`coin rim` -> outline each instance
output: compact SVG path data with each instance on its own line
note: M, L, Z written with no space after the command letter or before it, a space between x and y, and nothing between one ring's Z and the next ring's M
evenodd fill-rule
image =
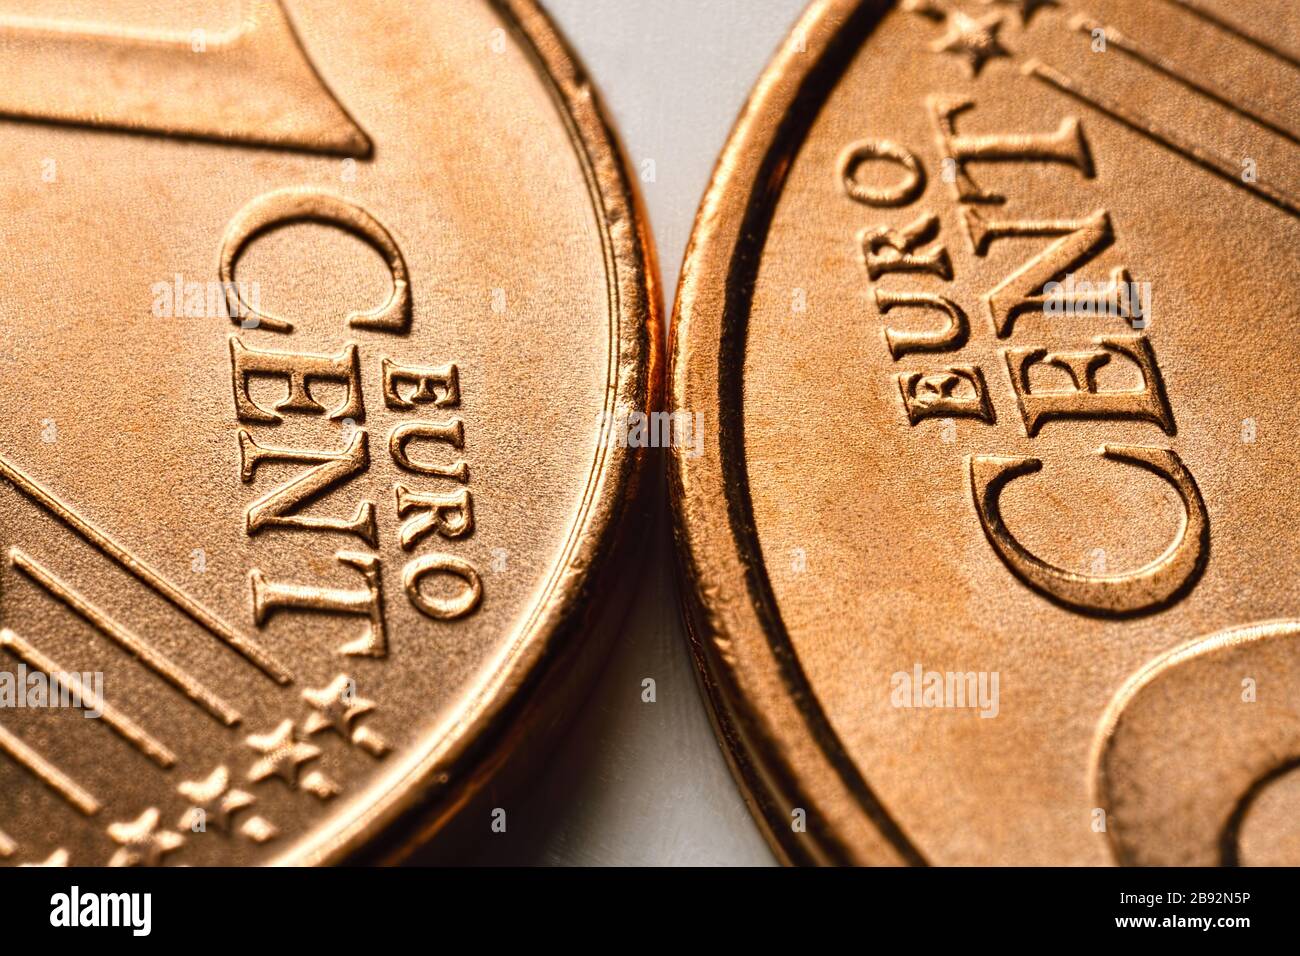
M693 460L675 449L670 462L670 491L688 630L714 726L750 808L776 854L786 863L875 864L922 864L926 860L877 798L836 735L803 672L768 581L749 498L743 435L743 373L750 300L770 221L792 162L835 84L860 47L894 4L888 0L813 0L793 30L805 43L784 42L764 71L734 127L699 210L682 269L671 326L669 405L673 411L703 412L707 433L716 438ZM805 832L794 832L791 813L805 810Z
M399 780L367 803L359 800L355 812L335 815L303 834L288 851L270 862L281 865L322 865L352 861L376 845L396 843L419 820L421 841L434 834L499 771L521 736L557 712L557 704L537 700L558 685L568 694L581 691L555 674L578 650L604 652L606 648L589 648L585 626L595 618L602 582L609 580L624 559L625 519L634 516L647 462L646 449L598 445L580 513L571 525L568 540L524 626L519 629L504 662L448 735L416 743ZM662 398L662 308L657 268L647 221L620 143L596 90L570 48L535 0L487 0L541 76L568 132L583 170L602 239L610 297L610 353L604 412L617 416L660 408Z

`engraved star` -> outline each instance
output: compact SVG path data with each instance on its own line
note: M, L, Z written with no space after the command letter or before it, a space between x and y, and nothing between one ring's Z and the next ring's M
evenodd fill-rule
M139 866L158 866L164 855L177 849L185 843L184 838L175 832L157 829L160 814L158 809L150 807L136 820L129 823L114 823L107 828L108 835L121 847L108 862L110 867Z
M381 756L389 750L387 743L377 734L364 727L353 729L352 724L359 717L375 709L375 702L357 696L354 682L345 675L339 675L325 688L318 690L311 689L304 691L302 696L316 711L308 716L304 724L305 733L309 736L330 729L376 756Z
M307 689L302 696L317 711L308 716L303 729L309 735L313 735L325 729L333 729L346 739L350 737L352 721L357 717L374 709L374 702L356 696L355 685L346 675L339 675L325 688L318 690Z
M291 788L297 788L297 773L300 765L317 758L321 752L316 746L296 741L294 721L286 719L270 734L249 736L246 741L249 747L264 755L248 770L248 780L260 782L272 776L280 777Z
M1034 14L1041 8L1058 6L1058 0L984 0L988 4L997 4L1016 7L1019 11L1022 24L1028 25Z
M954 11L948 16L949 33L937 41L932 48L937 52L946 52L967 57L972 76L978 76L985 63L992 58L1009 56L996 37L1003 23L1003 15L995 13L979 19L975 19L960 11Z
M206 780L193 782L183 782L178 787L178 792L193 804L178 824L181 828L193 830L197 822L210 823L220 832L230 833L231 817L240 810L252 806L257 800L245 791L229 790L229 772L225 766L218 766Z

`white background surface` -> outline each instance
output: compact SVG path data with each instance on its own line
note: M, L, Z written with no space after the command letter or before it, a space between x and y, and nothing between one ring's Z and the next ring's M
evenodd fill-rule
M670 865L766 865L775 862L744 804L719 749L696 683L683 635L667 531L662 513L640 584L606 670L539 781L510 811L508 833L480 842L471 858L482 863ZM679 269L696 211L729 131L760 73L803 9L804 0L542 0L596 83L620 133L642 191L657 244L666 310L671 310ZM656 703L641 702L642 680L656 680ZM653 161L653 181L645 181L649 161Z

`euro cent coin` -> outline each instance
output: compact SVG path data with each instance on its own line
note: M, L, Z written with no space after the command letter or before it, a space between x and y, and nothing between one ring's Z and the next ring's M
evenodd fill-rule
M520 743L553 720L600 649L585 638L638 483L641 450L611 439L618 424L654 405L658 311L651 261L628 177L591 85L539 8L527 0L328 4L273 0L207 4L50 2L0 4L0 81L3 418L0 423L0 850L4 862L86 865L320 863L371 851L407 823L436 831Z
M709 440L702 455L674 454L672 482L693 637L718 727L754 809L780 855L795 862L978 864L1295 864L1300 748L1300 575L1296 365L1300 360L1300 312L1293 263L1300 230L1300 14L1290 2L1063 0L825 0L812 4L759 83L728 144L701 210L677 299L670 389L674 410L703 414Z

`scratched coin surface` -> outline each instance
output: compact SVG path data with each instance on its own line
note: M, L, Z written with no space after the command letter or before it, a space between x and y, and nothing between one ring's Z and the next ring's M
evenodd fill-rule
M272 0L172 3L0 2L0 255L3 261L0 459L0 860L75 865L314 863L349 858L412 820L431 833L486 780L513 746L553 719L597 657L587 628L637 482L639 454L598 426L653 403L655 310L651 266L629 182L591 85L531 0L325 3Z
M670 389L674 408L703 413L710 440L699 457L676 453L671 476L695 645L719 730L758 817L781 856L795 862L978 864L1296 864L1300 791L1300 446L1297 441L1300 292L1292 267L1300 228L1300 12L1293 3L1198 0L825 0L812 5L763 78L736 127L703 205L679 290Z

